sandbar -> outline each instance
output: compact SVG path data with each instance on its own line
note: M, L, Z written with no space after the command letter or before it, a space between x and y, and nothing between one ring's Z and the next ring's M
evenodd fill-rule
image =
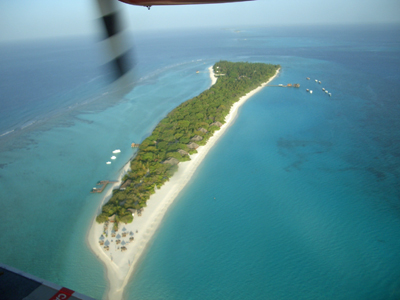
M229 113L225 119L226 123L211 137L205 146L201 146L196 150L199 152L190 156L191 160L186 162L181 162L177 172L172 176L170 180L159 189L150 197L144 210L141 216L134 216L133 222L129 224L120 223L118 234L122 235L123 231L128 233L126 238L119 238L124 242L127 249L125 252L121 252L121 245L116 245L116 238L111 237L112 222L108 228L108 236L104 240L109 242L109 251L105 251L99 243L103 231L104 224L96 224L95 217L100 213L102 205L111 197L111 189L105 196L94 217L87 238L90 247L99 259L104 263L109 283L106 299L115 300L123 299L124 289L134 271L135 266L149 241L160 224L168 208L180 192L189 181L199 165L212 147L233 123L237 115L239 108L251 97L259 91L278 75L279 68L273 77L258 87L239 99L239 101L233 104ZM212 66L209 68L212 85L216 83L217 79ZM119 178L119 182L129 169L130 163L127 163ZM129 242L130 232L133 233L134 241ZM113 185L113 187L118 188L120 183Z

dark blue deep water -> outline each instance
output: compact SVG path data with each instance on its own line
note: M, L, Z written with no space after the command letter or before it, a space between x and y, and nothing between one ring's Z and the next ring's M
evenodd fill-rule
M96 298L102 298L107 286L103 267L86 245L87 229L103 196L87 193L97 180L117 178L121 168L133 154L129 143L142 141L166 114L180 103L200 93L211 85L207 68L219 60L261 62L281 64L282 69L274 84L301 83L301 89L267 87L246 102L234 124L210 152L191 180L172 205L142 258L126 292L126 299L400 299L400 112L400 26L338 26L333 27L283 27L256 29L149 33L135 35L136 78L135 88L123 97L106 97L111 91L99 66L103 53L91 39L4 44L0 46L0 207L3 216L0 225L0 261ZM116 147L122 150L116 161L109 165L104 164ZM322 87L332 93L332 98L322 91Z

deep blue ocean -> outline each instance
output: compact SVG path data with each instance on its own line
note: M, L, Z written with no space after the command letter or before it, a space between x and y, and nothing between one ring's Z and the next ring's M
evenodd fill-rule
M135 152L130 147L132 142L140 143L169 111L208 88L211 84L207 68L220 60L278 63L283 67L273 84L300 83L301 89L266 87L242 106L236 121L210 152L191 180L172 205L142 258L126 290L126 299L283 299L330 299L391 300L400 298L400 26L338 26L247 28L138 33L133 37L136 62L134 88L122 97L110 97L112 91L100 66L103 54L94 38L37 41L0 44L0 257L1 262L98 299L103 298L107 285L104 267L86 244L87 230L104 195L88 193L98 180L117 178L122 168ZM123 150L111 165L106 165L114 149ZM332 98L323 92L322 87L332 93Z

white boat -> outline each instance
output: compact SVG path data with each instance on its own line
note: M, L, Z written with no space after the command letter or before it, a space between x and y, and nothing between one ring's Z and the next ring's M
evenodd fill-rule
M310 94L314 93L312 92L314 91L310 90Z
M327 89L326 91L325 89L325 93L328 93Z
M113 151L111 152L115 154L117 153L120 153L122 151L119 149L117 149Z
M116 159L116 156L112 156L111 159L114 160Z
M318 82L317 78L316 80L315 78L315 82Z
M330 98L331 97L331 93L329 93Z
M325 91L325 88L322 88L323 91Z
M109 161L107 161L106 164L111 164L111 162Z
M321 84L321 81L319 81L319 84Z

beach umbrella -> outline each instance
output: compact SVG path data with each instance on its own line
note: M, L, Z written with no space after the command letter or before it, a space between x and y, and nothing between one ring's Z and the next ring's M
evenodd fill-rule
M133 232L131 230L130 235L133 236Z
M127 228L123 227L122 231L126 231L126 229Z
M121 238L120 234L119 234L116 236L119 240Z
M110 244L111 243L107 240L106 239L105 246L109 246Z
M122 241L121 244L124 245L126 244L125 241Z
M102 240L104 240L104 236L102 234L100 238Z

